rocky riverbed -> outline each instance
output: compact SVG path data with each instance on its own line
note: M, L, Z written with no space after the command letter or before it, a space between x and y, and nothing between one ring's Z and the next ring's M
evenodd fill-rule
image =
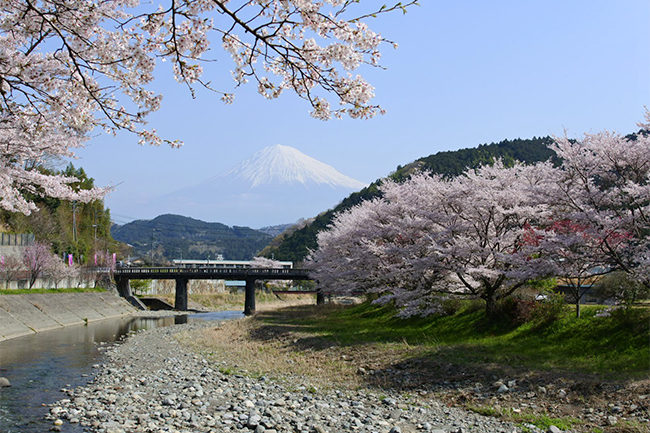
M509 433L522 431L521 427L489 417L448 406L416 392L404 393L383 392L373 388L345 389L319 389L305 377L290 375L274 377L234 374L216 358L207 359L190 351L176 341L175 335L182 331L194 331L201 327L215 326L214 322L155 329L134 334L120 344L105 348L105 364L96 366L96 377L85 387L64 390L69 397L52 405L48 416L55 430L60 430L65 423L79 423L92 431L110 433L143 432L297 432L370 432Z

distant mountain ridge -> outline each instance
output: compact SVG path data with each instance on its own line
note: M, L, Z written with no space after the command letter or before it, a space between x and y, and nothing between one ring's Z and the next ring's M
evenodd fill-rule
M507 164L517 160L528 164L551 159L556 157L554 152L547 147L553 142L551 137L534 137L530 139L524 139L504 140L500 142L480 145L476 148L470 148L453 151L445 151L420 158L404 166L400 166L387 177L398 181L406 179L416 171L426 171L447 176L455 176L461 174L465 169L475 167L491 162L496 158L500 158ZM380 196L379 187L384 179L379 179L358 192L354 192L344 199L336 206L319 214L309 223L301 227L287 229L284 233L278 236L261 254L267 257L274 257L279 260L290 260L296 262L302 261L307 255L309 251L317 248L317 233L327 227L331 222L335 214L350 208L364 201Z
M279 235L289 228L293 226L295 224L279 224L281 225L268 226L262 227L256 230L265 233L275 238L275 237Z
M153 251L153 261L159 263L175 258L210 259L216 259L219 254L223 255L224 259L233 260L249 260L272 240L273 236L247 227L229 226L219 223L211 223L179 215L165 214L150 220L137 220L120 226L114 225L111 229L111 233L114 239L133 245L133 251L135 255L150 260ZM151 246L153 240L153 250Z

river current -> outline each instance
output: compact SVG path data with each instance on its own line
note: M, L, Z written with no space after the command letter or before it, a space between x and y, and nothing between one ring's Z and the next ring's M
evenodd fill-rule
M117 342L131 332L199 320L227 320L242 317L242 313L237 311L192 314L180 316L109 319L84 325L72 326L0 342L0 377L7 377L13 386L0 389L0 433L16 433L47 432L53 425L44 419L49 409L47 405L67 396L60 389L82 386L92 379L93 365L102 362L102 352L98 349L101 345ZM82 426L65 423L62 427L63 432L72 433L83 432Z

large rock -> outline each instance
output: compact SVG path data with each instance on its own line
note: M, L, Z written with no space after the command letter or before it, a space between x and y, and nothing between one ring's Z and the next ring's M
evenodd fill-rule
M4 377L0 377L0 388L5 387L10 387L11 385L10 381L6 378Z

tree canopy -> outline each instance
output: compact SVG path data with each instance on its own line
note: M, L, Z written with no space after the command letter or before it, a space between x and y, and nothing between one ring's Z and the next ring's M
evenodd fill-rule
M580 141L557 137L551 147L561 160L559 164L540 162L530 165L516 163L510 166L501 161L466 170L455 177L419 173L402 182L388 180L381 186L382 196L362 203L336 215L330 227L318 234L318 249L311 254L308 263L323 292L332 294L369 293L379 296L377 302L393 302L405 315L428 314L440 303L440 294L477 297L485 299L487 314L495 315L498 301L532 280L549 277L561 277L573 288L578 316L583 283L600 275L619 270L628 275L632 281L650 288L650 137L643 132L627 137L605 130L596 134L586 134ZM646 112L646 122L650 122L650 112Z
M69 158L94 129L113 134L123 129L137 134L141 143L180 145L175 139L159 137L156 131L145 127L148 116L161 107L161 89L152 88L158 65L164 61L172 68L175 78L193 93L198 85L214 91L228 104L235 96L226 83L212 83L202 71L212 44L216 39L233 60L234 88L252 80L262 96L273 99L287 89L306 100L314 117L322 119L347 115L353 118L370 118L383 110L372 102L374 88L354 71L363 65L379 68L380 46L392 43L368 27L367 21L379 14L406 10L414 1L374 8L366 2L331 0L250 1L246 0L165 0L161 5L135 0L16 0L3 3L0 15L0 209L29 214L37 205L28 196L35 195L88 202L103 196L105 188L77 189L70 186L76 181L74 177L37 170L49 158Z

